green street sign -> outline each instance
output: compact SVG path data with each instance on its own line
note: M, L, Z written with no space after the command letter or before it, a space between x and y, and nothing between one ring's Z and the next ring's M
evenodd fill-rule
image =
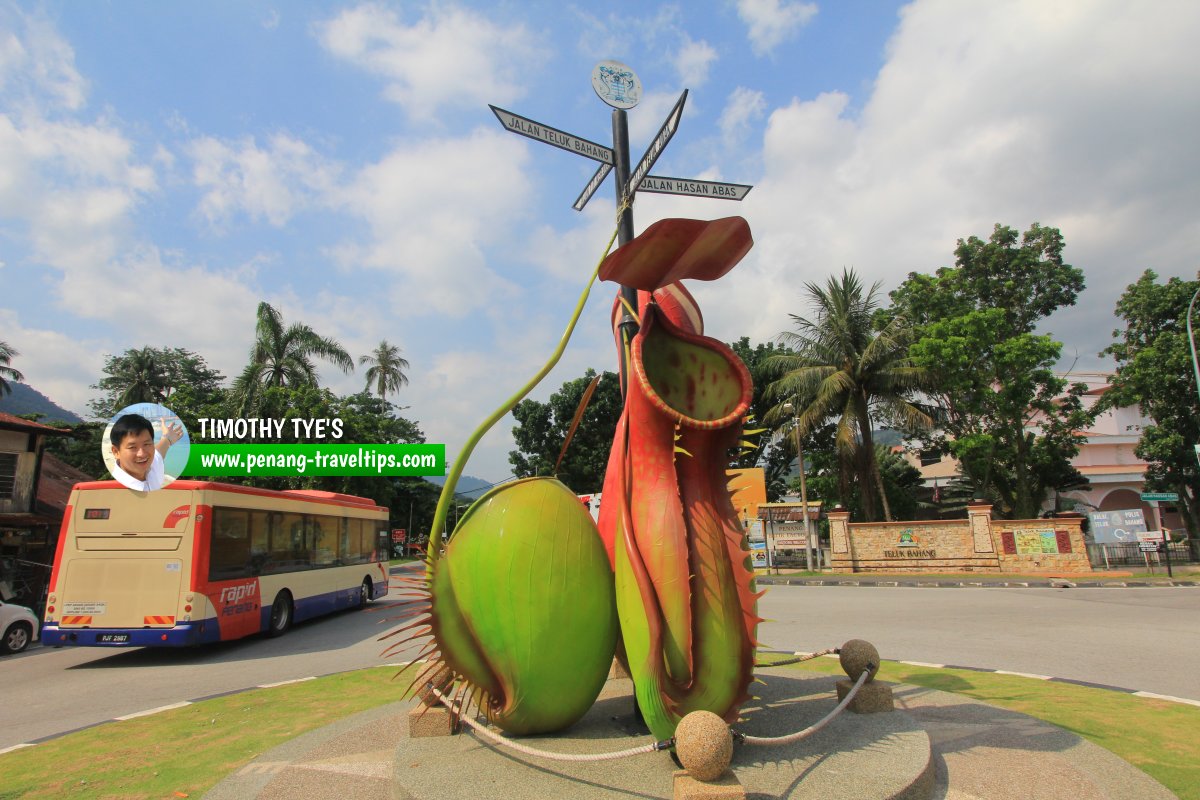
M1176 502L1180 499L1177 493L1165 492L1157 493L1142 493L1140 496L1142 501L1151 502L1157 501L1168 502Z

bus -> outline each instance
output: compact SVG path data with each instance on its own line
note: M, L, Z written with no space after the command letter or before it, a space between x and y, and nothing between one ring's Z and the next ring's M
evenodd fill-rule
M275 491L214 482L183 479L151 492L135 492L112 480L75 484L65 513L49 584L42 638L44 646L184 646L236 639L261 632L282 636L295 622L349 607L360 607L388 593L388 511L366 498L314 490Z

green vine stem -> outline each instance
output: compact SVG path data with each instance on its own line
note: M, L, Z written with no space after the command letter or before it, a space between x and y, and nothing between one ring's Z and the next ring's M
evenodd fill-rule
M432 566L438 559L443 539L442 533L457 483L476 445L492 426L513 409L557 364L566 348L585 305L600 268L617 238L617 230L614 230L604 252L583 289L570 320L556 348L549 359L531 379L481 423L466 441L447 478L440 496L431 527L428 550L428 563Z

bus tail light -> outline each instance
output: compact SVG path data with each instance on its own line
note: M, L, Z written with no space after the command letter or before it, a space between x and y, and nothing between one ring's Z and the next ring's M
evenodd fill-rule
M184 606L184 611L190 613L192 610L192 605L189 603Z

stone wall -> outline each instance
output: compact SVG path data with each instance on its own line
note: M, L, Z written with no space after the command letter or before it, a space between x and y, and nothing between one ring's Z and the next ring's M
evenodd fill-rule
M837 572L1056 572L1090 572L1079 519L1016 521L995 521L991 519L991 505L977 504L969 507L967 520L932 520L885 523L850 523L848 511L832 511L828 513L831 543L831 568Z

